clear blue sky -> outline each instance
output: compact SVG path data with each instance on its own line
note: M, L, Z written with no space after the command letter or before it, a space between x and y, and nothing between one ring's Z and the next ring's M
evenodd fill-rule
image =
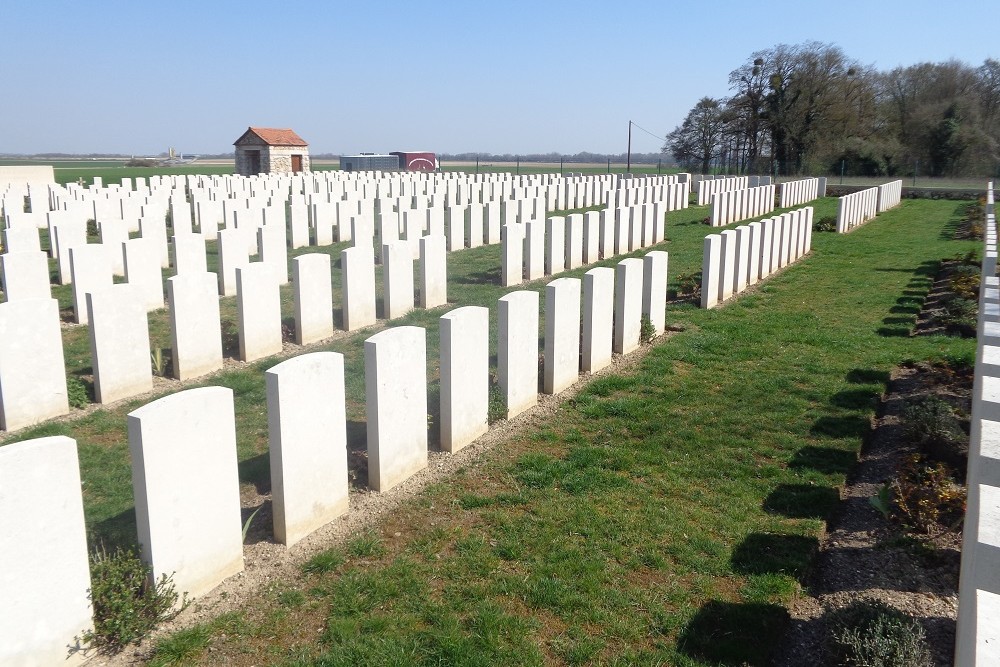
M435 0L361 1L154 0L98 1L3 0L0 21L4 27L0 60L0 152L112 152L155 155L172 146L186 153L224 153L247 126L292 127L311 144L312 153L405 150L512 153L625 152L629 119L661 137L677 125L700 96L726 96L728 75L756 50L813 40L838 44L849 57L882 68L955 58L977 66L987 57L1000 58L991 6L986 0L833 2L775 1L562 1L456 2ZM663 142L633 129L633 152L656 152Z

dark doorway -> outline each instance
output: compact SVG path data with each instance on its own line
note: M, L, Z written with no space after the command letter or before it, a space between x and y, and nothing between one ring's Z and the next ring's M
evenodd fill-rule
M302 155L291 155L291 169L292 173L298 173L302 172Z
M259 150L248 150L247 155L249 166L248 170L250 174L257 174L261 172L261 156Z

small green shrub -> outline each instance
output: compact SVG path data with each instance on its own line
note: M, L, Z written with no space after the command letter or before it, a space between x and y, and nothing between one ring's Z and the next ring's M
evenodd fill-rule
M863 599L830 614L830 635L828 641L831 664L861 667L930 667L933 662L923 627L914 619L883 602L872 599Z
M639 338L642 345L651 344L656 334L655 329L650 319L647 315L643 315L640 324L640 334Z
M87 407L91 401L91 397L90 392L86 384L78 377L70 374L67 378L67 391L69 406L81 409Z
M155 584L150 584L150 571L133 550L125 550L118 548L111 555L102 549L91 555L91 585L90 596L94 611L94 630L83 633L82 640L99 649L111 652L117 651L132 642L142 639L160 622L172 616L172 609L178 598L170 576L163 575Z
M99 232L96 220L92 219L89 219L86 224L87 234L88 238L94 238L99 236Z
M813 222L813 231L818 232L835 232L837 228L837 220L835 216L824 216Z
M953 462L954 455L949 453L960 449L962 444L967 438L955 409L946 401L936 396L931 395L920 397L909 402L903 410L903 425L904 433L927 454L938 460Z
M489 391L488 416L488 423L491 425L507 418L507 407L506 398L501 388L497 382L492 382Z

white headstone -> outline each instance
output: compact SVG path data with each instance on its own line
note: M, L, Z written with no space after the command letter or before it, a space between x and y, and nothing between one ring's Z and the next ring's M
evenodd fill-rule
M233 391L223 387L201 387L178 392L150 403L128 414L127 420L137 527L143 560L150 565L154 579L171 575L177 594L198 597L208 592L228 577L243 571L241 519Z
M69 412L58 302L50 299L31 299L0 303L0 430L11 431Z
M240 360L247 362L278 353L283 350L282 339L280 296L279 288L272 268L264 263L255 262L236 269L238 326L239 332Z
M48 259L45 253L39 250L33 251L26 251L19 252L10 252L0 255L0 276L6 302L26 299L50 299L51 295Z
M385 330L367 339L364 343L368 458L368 483L376 491L385 492L427 466L427 393L426 338L425 330L419 327L403 326Z
M193 378L221 369L223 362L219 300L217 293L217 280L214 273L198 273L190 272L171 277L167 282L170 309L173 376L180 381Z
M656 336L662 334L665 329L665 314L667 291L668 265L668 253L664 251L652 251L643 256L643 283L642 314L649 318Z
M579 373L580 334L581 280L574 278L561 278L551 282L546 286L545 319L544 376L543 383L544 393L556 395L577 381Z
M4 600L0 608L0 664L13 666L78 665L86 659L78 640L82 633L93 628L92 609L89 597L90 573L76 442L65 436L53 436L9 444L0 448L0 534L6 536L0 554L0 587Z
M488 430L489 374L489 308L475 306L467 306L450 311L440 318L440 377L441 448L449 452L455 452L472 442Z
M133 285L117 284L102 290L87 293L86 297L89 323L89 332L96 402L109 403L153 390L147 315L141 296Z
M375 293L374 260L372 249L365 247L346 248L341 253L343 320L343 328L348 332L376 323L376 300Z
M500 387L506 402L508 419L537 404L538 378L538 338L539 294L533 291L514 291L498 299L498 374Z
M76 324L87 324L88 320L85 293L101 290L112 285L113 281L110 262L107 248L101 244L86 244L71 247L69 250L73 303Z
M402 316L411 311L414 306L413 260L408 244L404 241L397 241L383 245L382 256L385 267L383 276L384 300L384 311L386 319L394 319Z
M151 239L137 238L126 241L123 245L125 257L125 273L127 283L135 288L136 294L147 311L151 311L164 307L163 288L163 282L156 245Z
M425 236L420 239L420 306L425 309L447 304L447 263L446 240L442 234L432 236Z
M348 511L348 479L344 363L343 354L331 352L317 352L292 358L273 367L265 373L267 395L271 484L275 540L289 546Z
M587 271L583 278L583 312L582 365L583 371L593 373L607 366L612 361L612 337L614 322L614 297L615 273L613 269L606 267L599 267Z
M616 267L615 306L615 329L613 351L625 355L638 347L641 323L643 260L638 258L629 258L619 262Z

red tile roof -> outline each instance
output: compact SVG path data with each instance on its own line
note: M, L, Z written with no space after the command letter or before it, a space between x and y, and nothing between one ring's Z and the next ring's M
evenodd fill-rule
M249 134L253 134L266 144L273 146L308 146L308 144L291 129L250 127L233 145L239 144Z

